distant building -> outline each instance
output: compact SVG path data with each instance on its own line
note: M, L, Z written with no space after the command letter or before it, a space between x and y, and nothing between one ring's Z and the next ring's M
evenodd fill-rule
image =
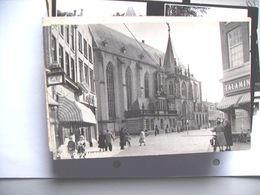
M228 118L231 123L232 131L235 132L239 132L251 129L251 86L250 74L251 70L250 47L250 41L249 22L220 22L220 29L222 52L223 73L223 77L222 79L224 96L220 103L218 104L217 108L225 113L225 117Z
M79 140L79 136L83 135L90 145L97 139L96 106L96 98L94 78L94 64L93 57L92 38L88 29L83 26L71 25L53 25L48 27L44 27L45 65L46 69L47 95L47 98L49 114L49 127L50 145L51 151L55 152L55 149L61 145L66 144L68 140L69 136L73 136L76 142Z
M170 34L169 32L168 43L165 55L160 51L142 42L138 42L133 38L127 36L115 30L109 28L103 25L88 25L93 36L94 55L95 67L97 103L97 108L98 126L100 131L107 129L117 132L122 126L126 126L131 133L139 133L141 129L154 131L156 125L162 131L168 126L171 131L178 129L197 129L208 123L207 118L207 114L202 103L201 82L197 80L190 72L189 67L187 68L179 61L173 51Z
M217 107L218 103L213 103L207 102L208 110L208 119L209 127L213 127L217 125L217 121L223 121L224 119L224 112L221 111L217 109Z

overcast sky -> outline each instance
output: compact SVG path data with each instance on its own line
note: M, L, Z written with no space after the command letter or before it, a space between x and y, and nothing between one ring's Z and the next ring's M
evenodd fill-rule
M189 64L191 73L194 74L195 78L202 82L202 94L203 100L207 100L211 102L220 102L223 96L223 89L220 80L223 76L222 67L219 22L214 22L180 22L170 23L172 44L180 61L186 66ZM64 11L69 11L84 9L84 13L83 16L111 16L117 12L122 13L126 12L128 7L133 7L137 15L146 15L146 3L134 2L98 1L80 0L74 0L72 5L71 1L65 0L57 0L57 9ZM168 37L168 32L166 23L128 23L126 24L139 41L144 40L147 44L164 52L166 49ZM247 11L238 9L214 8L210 8L204 17L222 18L222 20L228 18L247 17ZM123 24L106 24L106 25L119 31L131 37L130 33L126 29Z

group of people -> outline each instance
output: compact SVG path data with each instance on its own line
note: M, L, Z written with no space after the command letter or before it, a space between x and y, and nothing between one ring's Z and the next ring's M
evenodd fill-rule
M74 141L72 136L69 137L69 140L67 146L68 152L70 156L72 159L75 158L76 153L78 154L79 158L85 158L86 152L85 154L86 142L83 135L82 134L79 138L79 140L76 145L75 141Z
M231 151L231 146L233 146L233 142L232 135L231 126L228 120L226 120L222 123L221 121L217 121L217 125L212 131L216 133L216 136L215 143L212 143L213 147L219 147L219 151L223 152L224 150L224 146L226 147L225 150L227 151Z
M98 146L100 149L100 151L112 151L113 147L112 143L112 139L114 142L115 138L112 133L108 130L107 130L104 132L102 131L99 136L98 142Z

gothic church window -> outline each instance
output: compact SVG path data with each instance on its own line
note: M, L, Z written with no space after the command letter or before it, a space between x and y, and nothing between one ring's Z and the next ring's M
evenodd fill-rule
M173 95L174 93L174 86L172 81L170 81L169 84L169 95Z
M113 65L110 63L109 63L106 69L106 73L107 89L108 106L109 121L110 120L116 119L115 118L115 101L114 88L114 84L113 69Z
M149 77L148 72L145 73L144 82L145 94L145 98L149 98Z
M187 96L187 88L185 82L183 82L182 85L182 95L185 99Z
M126 90L127 94L127 108L129 109L131 105L132 101L132 72L129 66L126 71L125 77L126 79L126 88L127 92Z

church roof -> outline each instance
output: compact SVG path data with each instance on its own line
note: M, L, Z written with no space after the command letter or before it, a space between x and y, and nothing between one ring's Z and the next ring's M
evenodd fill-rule
M127 11L126 12L125 16L136 16L136 14L133 8L134 7L128 7Z
M147 64L158 66L162 63L164 54L160 51L142 42L137 41L133 38L126 35L120 32L101 24L90 24L89 27L93 37L95 47L103 51L127 58Z
M174 69L176 65L176 59L174 55L173 47L172 46L170 34L169 34L167 47L164 59L164 63L163 66L166 72L167 71L174 71Z

